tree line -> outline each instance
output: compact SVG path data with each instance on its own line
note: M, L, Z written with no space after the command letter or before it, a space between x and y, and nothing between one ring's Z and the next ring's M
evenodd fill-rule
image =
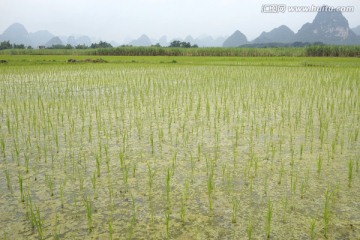
M113 47L110 43L103 41L101 41L97 43L93 43L89 46L85 45L86 44L81 44L74 46L70 44L57 44L50 46L47 47L43 46L39 46L40 49L45 49L43 48L50 49L92 49L113 48ZM5 41L0 43L0 50L13 49L34 49L30 46L26 46L23 44L12 44L8 41ZM174 40L176 41L172 41L168 47L173 48L198 48L198 45L195 44L193 45L189 42ZM150 46L153 47L162 47L158 42L157 44ZM131 45L123 45L119 47L134 47Z
M32 49L32 47L30 46L26 46L23 44L12 44L8 41L4 41L0 43L0 50L13 49Z

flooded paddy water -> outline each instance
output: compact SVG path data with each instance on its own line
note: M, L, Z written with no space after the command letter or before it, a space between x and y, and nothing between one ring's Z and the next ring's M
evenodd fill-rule
M0 168L0 233L7 239L249 239L360 239L360 175L359 171L360 151L360 111L359 68L347 67L223 66L127 63L111 64L87 64L3 67L0 73Z

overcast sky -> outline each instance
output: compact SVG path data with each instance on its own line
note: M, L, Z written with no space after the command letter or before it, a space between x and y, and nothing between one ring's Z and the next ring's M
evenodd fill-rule
M30 33L40 30L47 30L56 35L86 35L107 41L115 40L121 43L130 38L138 38L141 34L146 34L151 38L159 38L165 34L168 39L190 35L197 37L204 34L216 37L230 35L236 30L240 30L251 40L255 38L263 31L268 31L285 23L296 33L304 23L313 21L316 13L261 13L262 5L274 3L292 5L315 5L320 6L324 4L331 6L354 6L355 10L351 13L344 13L351 27L360 26L360 0L329 0L325 1L321 0L310 1L306 0L252 0L248 1L230 0L0 0L0 34L11 24L17 22L23 24Z

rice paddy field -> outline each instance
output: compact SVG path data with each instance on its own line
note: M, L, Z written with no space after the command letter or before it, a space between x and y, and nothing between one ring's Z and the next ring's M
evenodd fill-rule
M0 64L0 232L3 239L360 239L360 58L330 58L274 57L270 58L210 57L103 57L103 63L84 62L66 63L67 58L86 59L81 56L2 56L8 63Z

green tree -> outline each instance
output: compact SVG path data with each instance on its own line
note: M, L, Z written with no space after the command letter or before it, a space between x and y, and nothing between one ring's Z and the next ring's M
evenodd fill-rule
M12 47L12 46L9 41L4 41L0 43L0 50L9 49L13 48Z
M102 41L98 42L100 43L95 43L91 44L90 48L112 48L112 45L109 43Z

